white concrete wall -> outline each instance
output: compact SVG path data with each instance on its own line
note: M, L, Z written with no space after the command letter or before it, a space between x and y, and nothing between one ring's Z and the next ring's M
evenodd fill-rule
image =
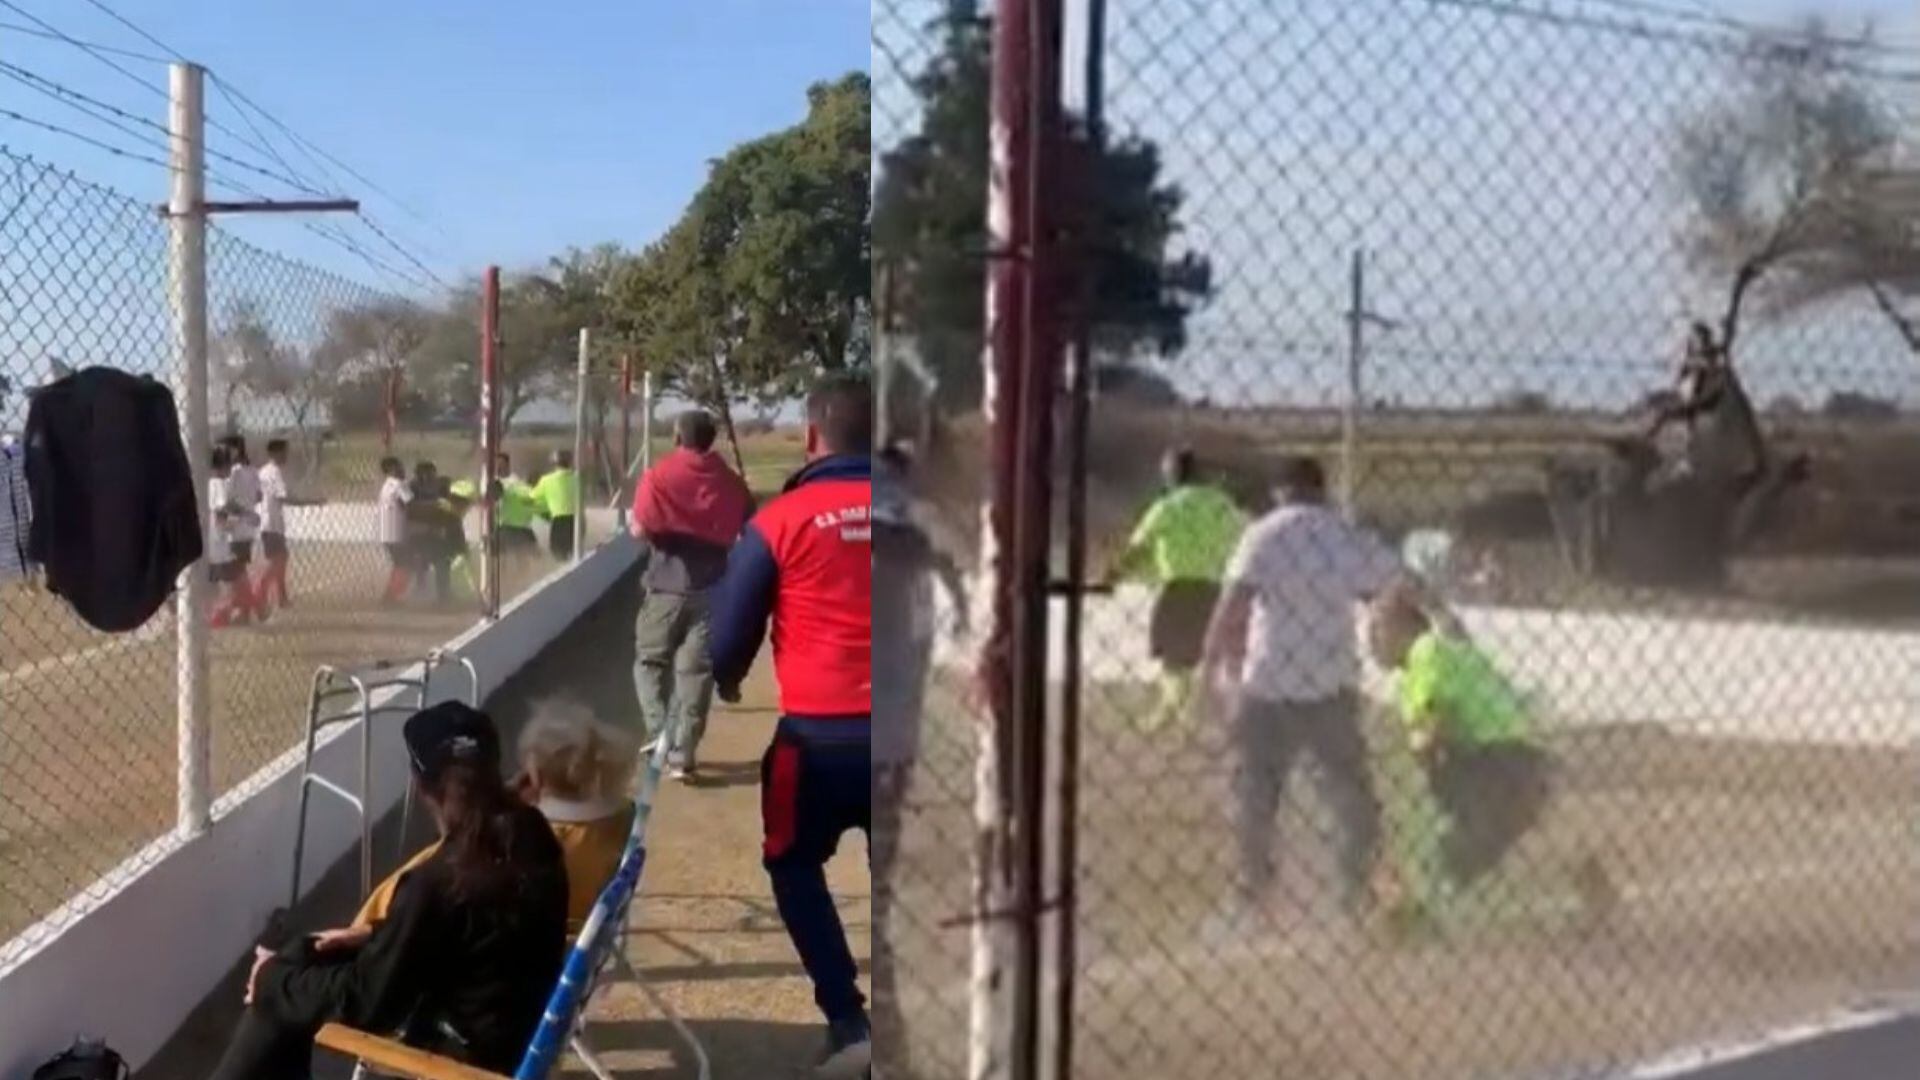
M105 1037L137 1068L145 1063L258 937L271 910L287 902L298 791L298 750L284 756L216 806L212 831L194 840L164 839L138 855L47 922L65 928L0 972L0 1080L19 1080L81 1032ZM638 546L623 538L595 550L576 567L563 568L515 601L496 622L476 628L447 645L479 666L484 697L503 684L608 591L637 560ZM317 796L309 830L308 885L358 841L357 824L343 806ZM403 790L405 756L399 741L399 717L374 724L374 812L380 815L394 806ZM350 787L357 786L359 724L336 727L318 756L325 775ZM436 681L436 699L466 695L466 679L450 675Z
M1642 722L1685 733L1727 735L1787 742L1886 745L1920 740L1920 632L1779 621L1749 621L1657 614L1466 607L1459 610L1471 633L1537 702L1543 723L1569 727ZM1142 681L1156 670L1146 648L1152 593L1132 586L1107 597L1088 598L1083 666L1088 681ZM1052 619L1052 671L1062 671L1061 605L1056 603ZM970 643L944 641L942 657L950 663L970 659ZM973 626L984 626L983 613L975 612ZM1378 673L1370 674L1375 690L1381 689Z
M362 542L375 545L378 541L378 513L376 503L330 503L324 506L291 508L287 510L289 538L296 541L317 542ZM607 507L589 507L586 512L590 535L612 535L619 512ZM479 527L478 510L469 513L468 528L470 535L477 533ZM544 543L547 529L545 521L536 521L534 527Z

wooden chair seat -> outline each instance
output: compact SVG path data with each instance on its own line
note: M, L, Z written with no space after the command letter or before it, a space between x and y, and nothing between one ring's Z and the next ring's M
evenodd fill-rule
M322 1028L315 1039L317 1045L355 1059L380 1075L403 1080L512 1080L497 1073L480 1069L406 1045L398 1040L376 1036L343 1025L330 1023Z

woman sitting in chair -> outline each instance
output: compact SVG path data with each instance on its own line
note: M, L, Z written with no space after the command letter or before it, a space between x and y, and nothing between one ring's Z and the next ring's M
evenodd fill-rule
M563 964L567 943L568 880L561 846L544 817L510 791L502 778L500 736L487 715L451 702L425 710L408 719L403 734L416 782L443 838L432 854L398 877L384 921L355 940L338 933L310 938L276 952L260 949L248 985L246 1011L212 1080L303 1080L311 1075L312 1037L328 1021L372 1032L402 1031L407 1043L481 1068L511 1073L525 1049Z
M616 871L631 829L635 808L630 792L639 755L639 741L624 730L599 721L582 705L549 703L538 708L519 739L520 774L512 786L526 803L539 809L551 825L563 851L569 884L568 926L576 928L586 919L601 891ZM327 947L361 945L388 913L400 877L436 855L440 843L428 847L374 889L349 928L323 933L319 938Z

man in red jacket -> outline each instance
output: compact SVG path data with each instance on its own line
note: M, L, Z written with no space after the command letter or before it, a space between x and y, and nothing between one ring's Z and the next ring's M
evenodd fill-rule
M709 592L725 571L728 554L751 514L751 498L744 481L712 450L718 433L711 415L698 409L680 415L675 424L675 449L652 467L639 481L630 522L633 534L646 542L651 552L641 579L645 595L636 626L635 684L649 741L667 738L671 775L685 780L693 775L711 701L713 682L709 653Z
M764 860L781 914L829 1024L828 1049L815 1076L862 1076L871 1065L870 1027L854 960L824 874L843 834L855 829L871 832L871 390L865 379L835 374L820 381L807 400L809 463L788 482L783 494L760 511L735 546L713 605L712 640L715 679L724 700L735 700L770 625L782 716L774 740L762 761Z

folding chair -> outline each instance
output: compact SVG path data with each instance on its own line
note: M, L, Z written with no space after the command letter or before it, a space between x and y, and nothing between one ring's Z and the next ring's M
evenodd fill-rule
M704 1047L672 1007L632 966L626 954L628 918L646 860L645 835L668 751L663 739L649 757L639 782L634 820L617 869L578 932L537 1030L511 1080L547 1080L565 1050L571 1048L597 1080L615 1080L588 1040L585 1011L609 967L638 985L693 1053L699 1080L710 1080L710 1063ZM507 1078L338 1024L329 1024L316 1035L316 1045L357 1059L356 1080L378 1077L394 1080L503 1080Z

